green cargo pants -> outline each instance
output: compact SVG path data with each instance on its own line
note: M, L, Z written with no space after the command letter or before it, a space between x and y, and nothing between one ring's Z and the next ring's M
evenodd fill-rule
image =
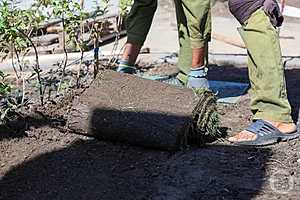
M127 36L127 42L140 45L142 46L144 43L151 26L154 15L157 8L157 0L134 0L134 2L126 20Z
M208 64L208 43L211 38L211 9L210 0L174 0L176 9L177 20L178 26L178 32L180 49L179 54L178 67L180 71L177 77L180 80L185 84L187 80L187 74L189 73L192 62L192 48L201 48L205 47L207 50L206 60L206 64Z
M246 23L240 28L238 30L248 50L248 66L251 89L250 93L251 97L251 110L254 115L254 119L261 119L279 122L292 122L291 113L291 108L287 96L284 70L281 57L282 57L278 34L277 30L271 25L269 18L262 9L259 9L253 13Z
M210 0L174 0L176 8L178 27L180 49L178 66L180 70L178 77L182 82L186 83L186 74L188 74L190 69L192 58L192 48L198 48L207 47L207 43L210 39L211 27ZM135 0L130 12L127 18L127 28L128 42L140 45L143 45L149 31L153 18L155 12L157 7L157 0Z

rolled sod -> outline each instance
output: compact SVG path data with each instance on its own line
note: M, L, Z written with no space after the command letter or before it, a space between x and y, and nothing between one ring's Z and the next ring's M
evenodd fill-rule
M191 143L202 143L203 137L206 136L214 137L218 135L219 120L216 110L216 100L214 96L210 91L204 90L194 91L190 89L178 87L156 81L148 80L132 75L119 73L109 70L105 70L100 72L90 87L85 90L81 95L76 97L72 103L72 107L68 116L68 126L71 131L76 133L95 137L104 140L115 142L122 142L147 147L172 150L178 149Z

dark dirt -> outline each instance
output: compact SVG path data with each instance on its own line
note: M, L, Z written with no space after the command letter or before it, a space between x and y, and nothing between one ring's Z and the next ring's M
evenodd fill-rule
M52 116L52 120L39 124L29 123L26 131L15 133L11 132L8 138L6 133L0 135L0 200L27 199L127 199L222 199L289 199L298 200L300 193L300 141L292 141L262 148L244 148L232 146L225 141L218 141L200 148L194 147L178 152L171 152L140 148L116 143L103 142L83 136L71 134L65 131L61 122L54 119L66 114L65 109L67 102L61 102L62 108L55 111L51 108L45 112ZM222 125L229 135L241 130L250 123L251 117L249 110L249 96L245 95L237 105L219 105L222 121ZM209 76L213 79L237 81L247 81L247 70L244 68L212 66ZM299 115L299 98L300 69L294 68L286 71L291 101L294 107L294 118L297 119Z
M232 146L226 141L220 140L200 148L194 146L182 151L174 152L162 151L131 146L123 144L105 142L79 135L71 134L64 129L64 120L70 99L55 104L49 104L48 109L39 111L49 116L45 119L39 115L29 119L15 122L10 129L1 129L0 136L0 200L29 199L45 200L62 199L97 199L101 200L132 199L151 199L158 200L241 199L245 200L256 199L266 200L281 199L298 200L300 195L300 141L296 140L262 148L244 148ZM251 114L249 110L249 95L247 94L235 105L219 104L218 109L221 115L223 131L230 135L244 129L251 122ZM293 118L299 122L300 92L300 68L288 68L286 72L288 90L291 103L293 107ZM248 82L247 69L230 66L212 66L209 75L209 79ZM219 3L213 11L216 16L230 16L224 3ZM169 70L153 69L153 74L167 74ZM291 0L287 4L299 7L300 0ZM60 105L58 110L52 109L57 107Z

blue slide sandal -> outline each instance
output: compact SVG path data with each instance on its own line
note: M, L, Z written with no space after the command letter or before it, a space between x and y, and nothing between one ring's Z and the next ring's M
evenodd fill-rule
M271 124L269 122L262 120L258 120L254 122L245 130L257 135L255 140L238 142L232 142L236 145L245 146L262 146L274 144L283 141L287 141L295 139L299 137L300 135L300 124L297 125L297 130L291 133L283 133Z

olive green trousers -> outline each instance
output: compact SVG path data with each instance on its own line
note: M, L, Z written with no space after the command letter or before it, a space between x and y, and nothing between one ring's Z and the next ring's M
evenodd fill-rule
M187 74L189 73L192 62L192 48L206 48L206 66L208 63L208 43L211 38L211 7L210 0L174 0L175 4L178 28L179 43L180 47L179 54L178 67L180 71L177 77L180 81L186 84L187 80Z
M251 110L254 115L254 119L261 119L280 122L292 122L291 113L291 107L288 100L287 95L285 78L278 32L271 24L269 18L262 9L259 9L255 12L254 12L244 25L240 28L238 30L248 50L248 65L249 77L251 85L250 96L251 94Z
M180 70L178 77L182 82L186 83L186 76L189 72L192 60L192 48L207 48L207 44L210 39L211 31L211 23L210 4L210 0L174 0L176 8L178 27L179 43L180 47L178 67ZM128 42L140 45L144 44L152 23L153 17L157 8L157 0L135 0L126 21L128 39Z

